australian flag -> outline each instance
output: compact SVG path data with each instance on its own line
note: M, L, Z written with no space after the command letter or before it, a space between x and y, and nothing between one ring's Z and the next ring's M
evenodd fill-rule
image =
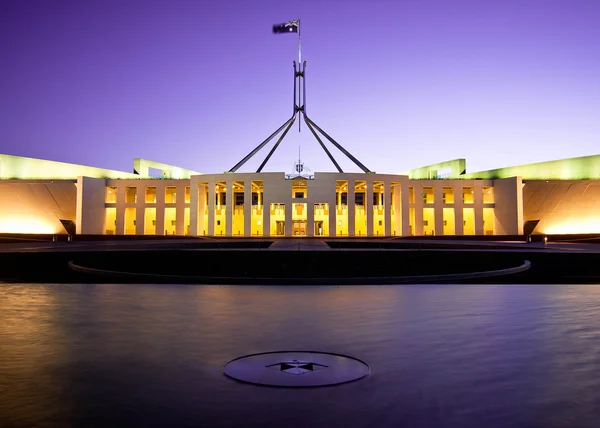
M298 33L299 29L299 20L293 20L295 21L286 22L288 23L277 24L273 26L273 33L275 34L286 33Z

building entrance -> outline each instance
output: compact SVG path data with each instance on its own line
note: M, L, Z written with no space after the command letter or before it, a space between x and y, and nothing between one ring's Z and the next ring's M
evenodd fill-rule
M303 220L294 220L293 223L292 228L292 232L293 236L306 236L306 233L307 221Z
M314 224L314 235L317 236L323 236L323 221L315 221Z
M276 221L276 235L280 236L284 236L285 234L285 221Z

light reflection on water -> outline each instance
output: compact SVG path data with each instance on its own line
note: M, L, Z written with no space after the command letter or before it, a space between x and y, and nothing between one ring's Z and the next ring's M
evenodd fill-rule
M552 286L452 285L316 287L195 286L141 285L0 285L0 426L290 426L531 427L595 427L600 419L600 286ZM236 357L251 353L287 349L318 350L354 355L370 363L374 373L358 382L330 388L299 390L264 388L238 383L221 375L222 364Z

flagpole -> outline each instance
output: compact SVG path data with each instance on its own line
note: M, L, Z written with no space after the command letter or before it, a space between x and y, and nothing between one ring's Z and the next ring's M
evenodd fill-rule
M301 42L300 23L300 19L298 19L298 54L299 62L297 63L301 64Z
M299 61L298 63L299 71L302 71L301 54L301 32L300 19L298 19L298 55ZM300 91L301 89L299 84L298 101L298 106L300 106L300 99L301 101ZM301 132L301 121L300 119L298 123L299 125L299 132ZM301 114L301 112L298 113Z

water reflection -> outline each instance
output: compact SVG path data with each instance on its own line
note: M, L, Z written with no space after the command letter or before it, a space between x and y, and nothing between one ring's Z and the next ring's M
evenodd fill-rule
M594 426L598 419L600 352L600 286L486 286L258 287L138 285L0 285L0 290L0 426L213 426L442 426L446 427L569 426ZM240 355L283 349L302 349L341 352L369 361L374 374L358 382L334 388L299 390L260 388L230 381L221 374L222 364Z

